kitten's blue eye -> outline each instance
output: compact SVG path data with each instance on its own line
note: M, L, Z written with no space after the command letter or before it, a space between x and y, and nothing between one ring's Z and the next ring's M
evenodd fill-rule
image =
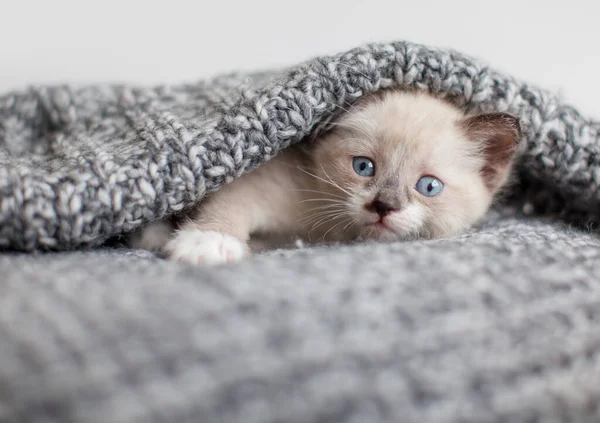
M424 176L419 179L416 185L416 190L420 193L425 196L432 197L438 195L442 192L444 186L442 182L436 178L431 176Z
M375 172L375 168L374 164L372 160L366 157L353 157L353 168L356 173L361 176L370 177L374 176Z

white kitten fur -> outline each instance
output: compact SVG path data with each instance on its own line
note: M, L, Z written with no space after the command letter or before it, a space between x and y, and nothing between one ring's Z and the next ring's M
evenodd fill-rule
M393 91L362 101L332 125L333 129L314 141L305 141L283 151L256 170L232 182L204 200L182 225L169 242L169 225L152 224L134 237L133 246L154 250L162 249L169 258L180 262L214 264L234 262L243 259L249 252L248 243L252 235L275 236L291 242L296 235L309 242L345 242L370 239L388 241L449 236L469 227L484 215L498 189L506 182L519 134L518 119L501 113L466 117L454 106L425 94ZM444 188L440 195L430 197L420 194L414 187L422 176L434 176L443 182ZM353 157L367 157L375 163L375 174L371 177L360 176L353 169ZM370 207L378 198L386 198L395 204L393 212L382 215Z
M195 229L178 231L172 239L165 245L165 251L172 260L189 263L196 264L204 263L210 265L225 263L231 263L239 261L249 254L249 250L246 244L234 237L224 233L212 231L203 231Z

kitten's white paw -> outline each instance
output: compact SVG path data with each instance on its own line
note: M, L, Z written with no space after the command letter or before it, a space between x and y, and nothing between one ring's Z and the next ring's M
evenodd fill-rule
M165 245L165 251L169 259L185 263L215 265L220 264L237 262L248 256L249 252L248 246L238 239L230 235L213 231L187 230L183 230L178 232L174 238Z

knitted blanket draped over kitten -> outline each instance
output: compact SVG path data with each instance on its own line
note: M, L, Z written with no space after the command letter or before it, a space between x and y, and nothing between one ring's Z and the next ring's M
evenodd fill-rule
M250 75L230 75L190 85L137 88L126 86L58 87L33 89L0 97L0 247L23 250L46 249L68 249L85 244L97 244L111 236L130 231L141 224L191 207L209 193L259 165L285 147L314 132L324 122L370 92L392 87L424 89L450 99L474 111L504 111L520 116L527 144L519 166L520 185L515 189L515 198L537 212L548 212L585 222L598 220L600 169L600 124L588 120L549 93L516 80L457 52L401 42L389 44L374 44L332 57L322 57L283 71Z

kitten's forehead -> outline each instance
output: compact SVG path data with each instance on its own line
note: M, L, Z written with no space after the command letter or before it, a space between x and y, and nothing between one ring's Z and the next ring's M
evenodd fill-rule
M422 93L416 93L392 91L378 98L368 101L357 111L346 116L347 123L352 127L361 128L359 138L370 146L371 150L377 153L378 158L397 162L402 161L405 166L411 162L417 166L424 162L429 162L432 166L450 164L452 160L459 160L474 147L463 135L456 123L465 116L460 110L448 103Z
M379 98L366 102L363 108L356 113L348 115L348 119L354 124L363 124L371 122L366 126L370 127L371 131L381 139L400 142L410 142L434 132L446 131L457 132L456 123L463 115L460 110L450 104L423 93L393 91L384 94Z

